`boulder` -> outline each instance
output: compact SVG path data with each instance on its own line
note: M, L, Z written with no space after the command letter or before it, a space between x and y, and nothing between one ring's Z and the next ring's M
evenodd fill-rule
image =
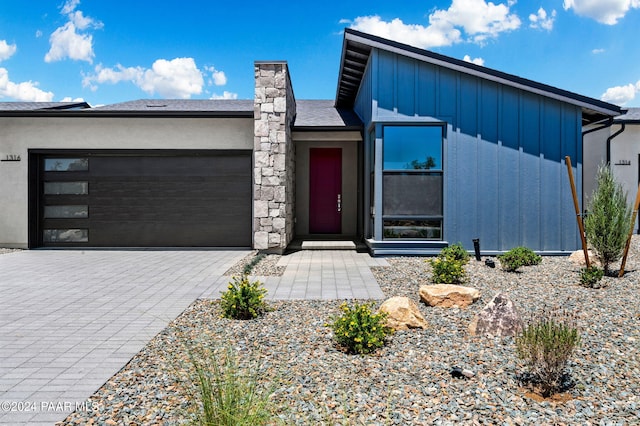
M586 265L583 250L578 250L571 253L568 258L573 264L584 267ZM588 254L591 266L596 266L601 267L601 264L592 250L588 250Z
M421 300L430 306L447 307L456 307L463 308L473 303L480 298L480 293L478 289L464 286L448 284L437 284L435 285L424 285L420 287L419 292Z
M414 302L407 297L397 296L387 300L380 306L379 311L388 313L386 326L393 328L395 330L407 330L417 328L427 329L427 323Z
M513 336L521 329L523 324L519 314L513 303L505 293L498 293L474 318L469 326L469 332L473 335L486 335L496 337Z

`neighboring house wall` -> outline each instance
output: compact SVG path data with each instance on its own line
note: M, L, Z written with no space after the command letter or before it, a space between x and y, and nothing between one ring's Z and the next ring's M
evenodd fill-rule
M291 137L291 128L296 112L295 100L286 62L256 62L254 66L255 79L254 146L254 249L284 252L294 235L295 199L295 152Z
M18 162L0 162L0 199L2 203L2 213L0 217L0 246L26 248L28 243L28 206L29 182L28 149L84 149L88 150L111 149L127 149L236 150L252 150L253 128L251 118L164 118L95 117L91 116L57 117L53 113L51 117L0 117L0 137L1 155L18 155L22 160Z
M462 242L466 248L472 249L472 238L480 238L483 252L499 252L522 244L537 251L553 253L576 250L579 240L564 157L571 156L578 193L582 193L582 174L581 109L575 106L393 53L374 48L355 104L356 111L365 123L366 159L375 150L377 168L381 160L382 147L374 146L368 131L373 123L446 123L446 134L444 144L444 240L450 243ZM382 228L379 220L374 229L368 228L368 236L382 241ZM378 175L374 187L382 187L382 179ZM378 143L382 142L381 135L376 133Z
M597 186L596 178L597 170L599 166L606 163L606 140L611 133L611 126L606 128L585 134L583 140L583 153L584 158L583 167L583 192L584 196L582 209L586 210L593 192ZM584 131L600 127L601 126L589 126Z
M622 186L627 195L628 204L632 207L636 197L640 180L640 124L632 123L627 123L623 132L611 140L611 164L614 176L617 182L621 183ZM635 228L636 232L640 234L640 218L637 218ZM619 130L621 126L617 124L610 129L612 134Z
M626 122L624 131L611 140L610 149L610 164L615 180L621 184L627 196L628 205L632 208L636 197L640 180L640 124ZM584 150L585 154L584 175L585 200L583 209L588 210L590 198L597 186L596 177L598 167L607 162L606 152L607 139L622 129L621 124L615 123L610 127L587 134L584 138ZM635 228L635 232L640 234L640 219L638 217Z

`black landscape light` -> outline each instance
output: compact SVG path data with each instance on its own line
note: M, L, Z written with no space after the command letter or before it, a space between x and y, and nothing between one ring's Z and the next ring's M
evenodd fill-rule
M474 250L475 252L475 257L477 261L481 261L480 248L480 240L478 239L473 239Z

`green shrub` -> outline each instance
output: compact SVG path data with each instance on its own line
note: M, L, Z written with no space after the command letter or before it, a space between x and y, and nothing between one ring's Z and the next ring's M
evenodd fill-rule
M581 269L580 276L580 281L583 286L591 288L600 288L600 282L604 275L604 270L592 265L591 267Z
M263 253L259 253L252 258L251 261L246 264L243 268L243 274L246 275L250 275L253 269L260 261L266 257L267 256Z
M350 353L363 354L368 354L383 346L387 336L393 333L392 329L386 326L387 313L383 312L375 313L372 312L374 302L360 304L356 302L353 306L343 303L340 307L342 314L336 317L331 317L331 323L327 324L333 331L336 342Z
M610 265L621 258L626 242L627 234L630 226L631 210L627 204L626 195L621 185L615 181L608 165L600 165L597 174L597 187L592 196L588 208L589 213L584 220L584 226L587 239L603 266L605 274L608 274Z
M257 281L250 282L246 274L241 277L233 277L233 281L229 283L227 291L223 292L221 296L221 305L223 312L223 317L227 318L244 320L256 318L264 313L268 309L264 300L267 290L263 288L261 282Z
M240 368L237 355L233 351L228 346L220 355L211 350L200 349L196 351L189 349L189 357L193 370L192 380L197 391L189 390L198 402L196 418L198 424L209 426L263 425L270 424L275 415L270 411L269 390L261 388L259 381L260 371L255 365L251 365L244 369Z
M444 248L441 250L440 255L444 257L450 257L463 263L464 264L468 263L469 259L469 255L467 251L463 247L461 243L457 243Z
M529 266L538 265L542 260L541 256L537 255L530 249L526 247L517 247L508 251L502 255L497 256L501 264L503 270L510 272L514 272L522 266Z
M535 320L529 322L516 337L515 342L517 356L527 364L531 378L531 382L539 387L542 396L547 397L559 389L566 365L570 356L580 343L580 337L574 316L562 310L544 308Z
M445 256L439 255L438 257L428 260L432 268L432 282L437 284L441 283L446 284L456 284L463 283L466 279L466 272L464 268L464 262L455 258L451 255Z

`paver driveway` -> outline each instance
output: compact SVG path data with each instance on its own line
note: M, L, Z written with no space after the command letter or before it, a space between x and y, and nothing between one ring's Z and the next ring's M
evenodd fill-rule
M52 424L65 418L71 411L87 409L86 400L190 304L199 297L218 298L230 279L222 275L228 268L247 255L249 251L115 251L35 250L0 255L0 424ZM279 265L287 267L282 277L259 277L264 283L270 299L323 299L380 298L384 296L369 267L387 265L386 260L353 251L304 251L281 257Z
M246 255L248 251L67 251L36 250L11 253L0 256L0 424L52 424L63 419L76 408L83 409L82 403L144 347L147 342L203 293L211 295L225 278L221 276L229 267Z

